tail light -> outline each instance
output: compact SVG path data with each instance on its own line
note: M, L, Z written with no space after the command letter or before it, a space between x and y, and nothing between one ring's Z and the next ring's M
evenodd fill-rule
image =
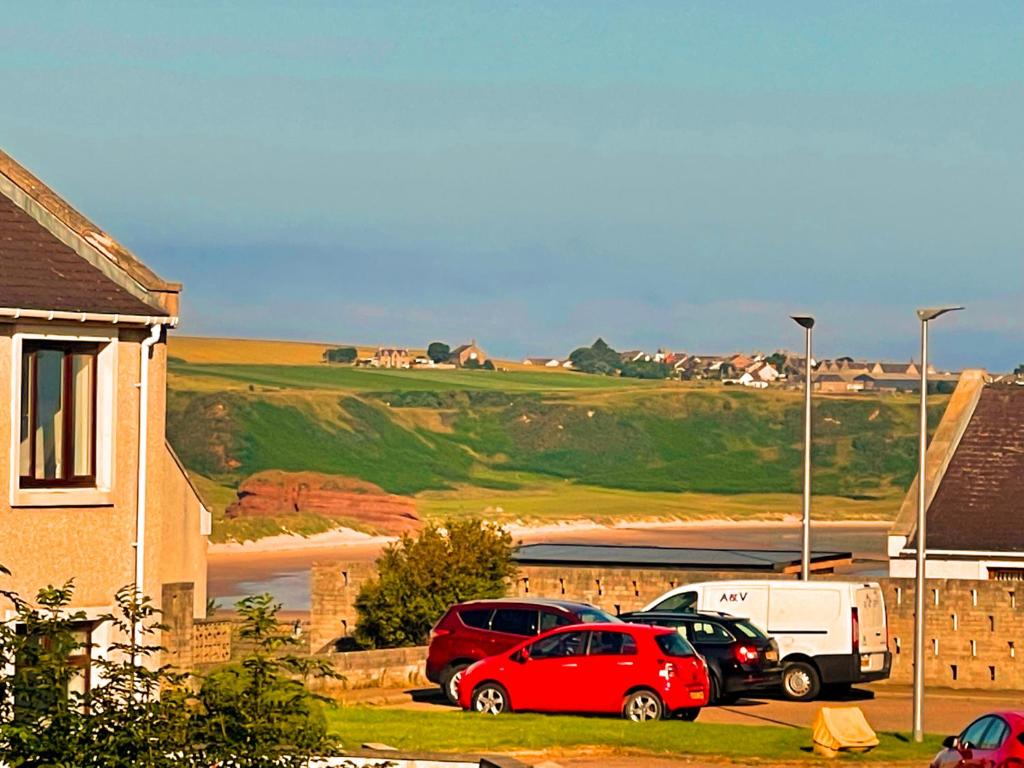
M859 624L858 608L854 607L851 610L852 651L853 654L859 654L860 639Z
M734 654L738 662L742 664L747 664L757 662L759 658L759 654L756 647L745 645L737 645L734 650Z
M432 640L452 634L452 630L436 627L431 630L430 635L430 640Z

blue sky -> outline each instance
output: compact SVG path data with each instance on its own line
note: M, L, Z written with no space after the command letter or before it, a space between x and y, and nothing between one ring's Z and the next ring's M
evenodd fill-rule
M906 359L917 353L916 305L963 302L969 311L940 320L932 336L938 364L1006 369L1024 360L1024 12L1019 2L427 3L22 3L6 9L0 36L1 145L166 276L186 283L182 333L420 345L438 337L454 344L474 337L495 355L562 354L600 334L620 348L661 346L699 352L800 346L800 331L786 316L797 309L818 315L818 351Z

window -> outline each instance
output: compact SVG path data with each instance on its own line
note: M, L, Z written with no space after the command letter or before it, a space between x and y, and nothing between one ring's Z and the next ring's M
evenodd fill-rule
M669 656L678 657L685 657L697 655L691 644L678 633L671 633L661 634L656 636L656 642L662 652Z
M75 695L78 702L84 702L92 688L92 669L93 633L97 625L96 621L76 621L67 626L74 646L66 657L71 673L65 690L54 690L52 676L45 680L38 670L41 652L50 650L50 638L28 638L28 645L15 661L16 685L14 704L16 708L29 708L35 710L52 707L61 696ZM18 625L16 632L23 637L27 634L26 625Z
M766 635L762 632L754 625L747 621L735 621L734 625L738 631L750 639L767 639Z
M73 487L88 487L96 484L96 403L98 346L94 344L39 342L25 342L22 348L20 448L19 463L20 485L25 488L62 486Z
M542 611L540 618L541 631L544 632L557 627L566 626L574 623L570 618L561 614L546 611Z
M537 634L538 610L514 609L497 609L491 622L491 630L510 634L527 636Z
M492 609L475 609L461 611L459 614L462 623L468 627L480 629L488 629L492 613Z
M582 655L586 646L588 632L580 631L564 632L539 640L530 647L530 657L534 659L557 658Z
M711 622L703 622L699 621L690 623L688 629L688 637L694 644L727 644L733 642L734 638L722 625Z
M575 611L580 623L621 623L621 620L599 609L590 607L592 608L582 608Z
M961 735L959 740L962 745L974 748L979 748L982 741L990 727L997 718L987 716L981 718L968 726Z
M591 633L588 655L635 655L637 651L636 642L630 634L623 632L597 631Z
M698 598L697 592L691 591L673 595L655 606L653 610L668 611L675 611L686 612L693 611L696 605Z
M1002 745L1009 733L1009 727L1000 717L991 717L989 726L981 737L977 745L977 749L988 750L998 749Z

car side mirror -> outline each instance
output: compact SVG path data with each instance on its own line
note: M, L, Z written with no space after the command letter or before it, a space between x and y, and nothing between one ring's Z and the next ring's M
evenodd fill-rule
M957 749L959 746L959 740L957 736L948 736L943 740L942 745L944 748L951 749Z
M514 659L517 662L523 664L527 663L530 659L529 649L524 648L515 654Z

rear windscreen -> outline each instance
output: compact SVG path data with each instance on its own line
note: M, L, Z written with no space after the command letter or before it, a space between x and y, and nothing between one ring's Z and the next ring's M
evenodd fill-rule
M679 634L675 632L660 634L655 637L656 642L663 653L669 656L678 657L686 657L695 655L695 651L692 645Z
M621 620L597 608L582 608L575 611L578 618L581 623L621 623Z
M767 639L766 635L754 625L747 621L735 621L734 626L739 633L750 639Z

